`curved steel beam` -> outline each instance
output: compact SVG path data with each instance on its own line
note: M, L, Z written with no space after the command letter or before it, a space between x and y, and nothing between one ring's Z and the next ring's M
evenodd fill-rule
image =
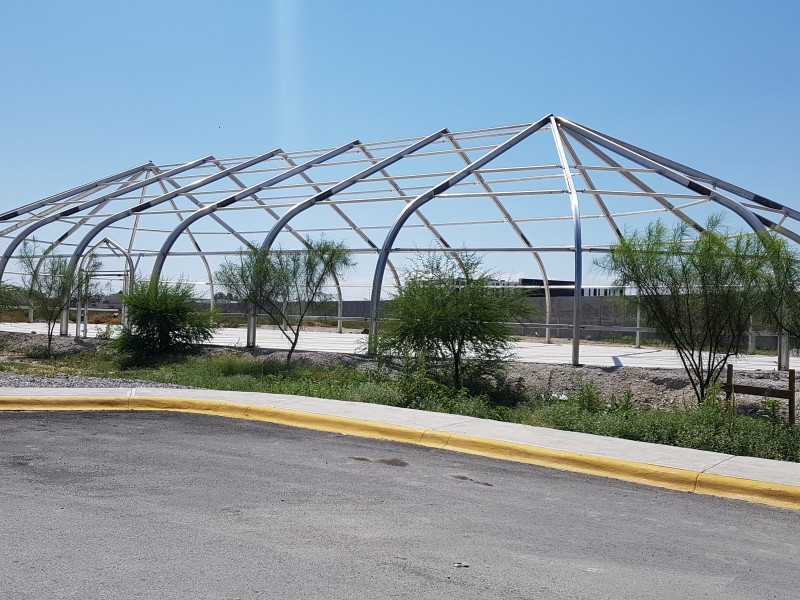
M14 238L4 250L0 260L0 279L1 281L10 259L16 249L25 239L44 226L74 214L135 190L145 187L165 177L172 176L194 168L208 161L212 157L204 157L185 164L163 173L144 180L138 181L109 193L38 220L27 227Z
M691 177L704 180L721 189L747 199L767 208L782 211L793 219L800 220L800 212L792 208L750 191L746 189L673 160L662 156L587 127L581 126L585 130L590 131L607 139L625 148L661 164L673 170ZM559 117L560 120L567 120Z
M333 186L295 205L286 212L277 223L273 225L262 244L262 248L271 248L277 237L286 225L296 216L318 203L326 200L338 193L360 181L390 166L404 157L426 146L442 137L449 130L443 129L427 137L410 145L396 153L380 161L352 176L345 179Z
M220 209L235 203L296 175L316 165L326 161L349 150L357 144L359 140L354 140L329 152L325 153L269 179L247 188L236 194L230 196L199 209L190 215L167 237L157 255L151 276L151 280L155 281L160 277L163 267L172 247L184 230L196 221ZM277 150L273 155L279 154L283 151Z
M743 207L736 201L716 191L697 183L686 176L629 149L603 136L560 117L556 117L558 124L571 133L583 137L644 167L652 169L662 176L698 194L705 196L735 213L739 216L756 232L762 231L765 227L758 219L755 214Z
M135 215L172 199L182 194L187 193L223 178L230 172L236 172L268 159L279 153L281 149L276 149L228 168L224 171L210 175L206 177L153 199L110 216L93 227L81 240L77 245L70 260L70 265L74 268L82 254L96 236L108 226L129 216Z
M680 209L666 199L663 195L658 193L636 176L624 170L620 170L619 174L637 188L651 197L665 209L673 214L687 225L699 233L703 232L704 228ZM621 164L583 137L578 135L573 132L569 132L569 135L585 148L609 166L620 169L624 169ZM565 135L564 140L568 146L568 142Z
M374 337L377 332L377 323L383 279L387 261L393 245L402 227L416 210L438 195L464 179L497 157L524 140L549 123L549 119L553 115L548 115L527 127L459 171L417 197L405 207L395 221L388 233L380 252L376 266L371 293L370 314L370 345L374 347Z
M93 246L82 258L80 262L78 272L83 271L86 262L101 246L105 245L109 246L112 250L116 249L125 258L127 267L127 276L123 281L123 292L129 291L134 283L135 271L134 263L130 254L119 244L113 240L106 237ZM76 338L80 337L80 332L82 321L81 311L82 305L82 299L79 293L77 300L76 307ZM127 310L124 304L122 306L122 323L124 327L127 323ZM83 321L83 337L87 337L87 322Z

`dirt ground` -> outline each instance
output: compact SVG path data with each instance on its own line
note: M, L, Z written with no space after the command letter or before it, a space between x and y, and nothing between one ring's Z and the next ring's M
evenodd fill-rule
M684 371L672 369L650 369L631 367L603 368L599 367L510 362L509 375L514 378L521 378L530 388L548 388L555 394L570 395L589 382L598 387L604 397L620 396L630 390L635 401L657 408L695 403L694 394ZM46 347L46 335L0 332L0 363L12 357L17 358L28 350ZM297 351L296 360L318 365L353 364L362 368L368 368L374 365L372 359L357 355ZM735 373L735 382L784 390L788 387L788 373L773 371L743 371ZM91 338L77 340L72 337L54 336L53 349L57 354L97 349L108 342ZM249 354L255 358L274 360L283 360L286 352L259 348L248 351L240 348L232 349L215 346L206 346L202 352L211 355L232 352ZM741 396L736 399L738 409L743 412L752 412L758 409L762 398L750 396Z

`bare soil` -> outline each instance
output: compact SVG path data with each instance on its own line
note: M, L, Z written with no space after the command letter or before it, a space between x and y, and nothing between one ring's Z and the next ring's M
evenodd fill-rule
M687 376L683 370L669 369L651 369L632 367L599 367L543 364L511 361L508 372L511 378L521 378L529 389L550 389L554 394L571 395L588 383L598 387L603 397L621 396L630 391L635 401L656 408L696 404L696 400ZM46 335L0 332L0 363L9 359L18 359L28 353L45 350L47 343ZM349 365L361 368L372 368L375 364L373 360L362 355L296 351L296 361L322 366ZM735 382L775 389L788 389L788 373L775 371L742 371L735 374ZM105 345L108 341L91 338L83 339L55 336L53 342L53 353L62 354L95 350ZM261 348L249 349L207 346L201 351L207 355L219 355L229 353L246 354L258 359L285 361L285 351ZM739 396L736 401L739 412L751 413L758 409L763 398L751 396Z

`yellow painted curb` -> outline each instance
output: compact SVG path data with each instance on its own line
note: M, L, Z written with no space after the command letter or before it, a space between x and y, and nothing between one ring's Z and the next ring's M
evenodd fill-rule
M218 400L141 396L70 397L52 396L32 397L0 396L0 411L61 410L125 410L186 412L261 421L290 426L418 445L610 478L681 491L742 500L800 511L800 487L666 467L569 451L557 450L518 443L428 429L403 426L283 408L244 404Z

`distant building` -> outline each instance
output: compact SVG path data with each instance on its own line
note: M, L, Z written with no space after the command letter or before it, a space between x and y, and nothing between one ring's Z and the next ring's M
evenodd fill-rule
M556 280L550 279L548 281L550 288L550 293L551 297L572 297L574 294L575 281L563 280ZM620 296L624 295L624 288L607 287L581 287L581 296ZM532 297L544 297L544 284L543 279L521 278L516 285L525 286L532 286L528 295Z

